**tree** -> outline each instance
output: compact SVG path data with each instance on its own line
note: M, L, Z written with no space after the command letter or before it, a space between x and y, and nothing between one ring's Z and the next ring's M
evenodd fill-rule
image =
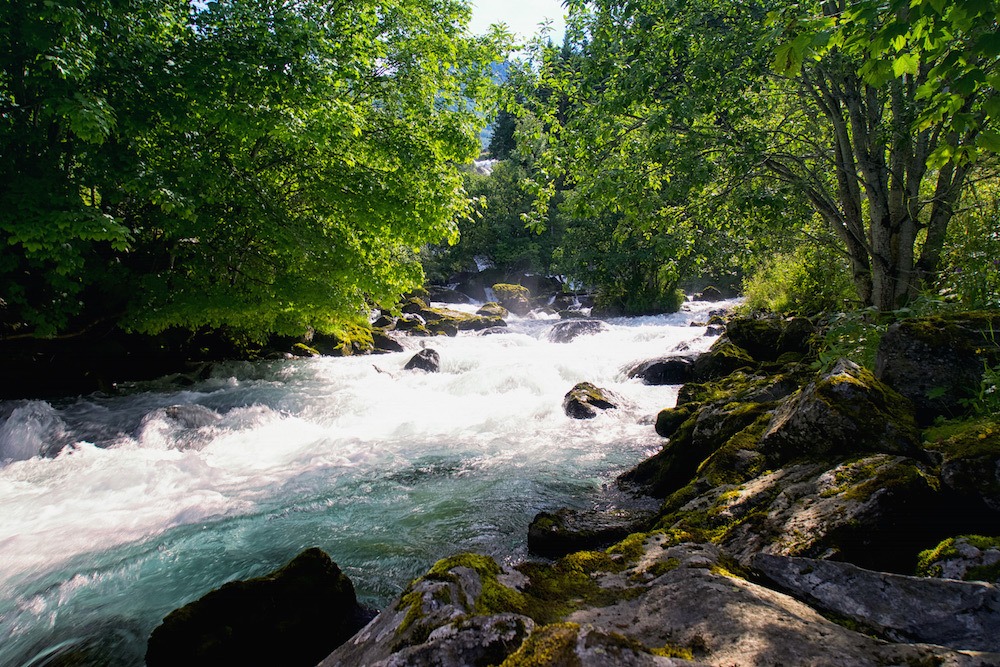
M571 180L592 204L619 213L644 233L671 237L671 256L712 252L729 224L741 225L739 236L746 241L804 228L803 202L836 233L849 260L860 301L891 310L913 295L936 272L943 236L972 170L981 168L991 147L993 40L996 30L994 3L984 2L976 24L929 0L907 13L908 2L821 2L796 4L710 0L650 0L643 3L601 0L571 3L570 23L581 65L571 71L542 68L579 102L565 123L551 113L549 171ZM955 70L970 77L958 93L941 84Z
M0 234L19 266L0 268L9 324L29 334L46 335L113 308L124 327L152 333L171 327L229 327L259 335L329 329L340 320L363 317L372 304L384 304L421 281L416 252L424 243L455 237L456 221L470 210L458 167L477 154L481 115L472 100L489 98L489 65L501 48L499 35L472 39L463 31L470 12L461 0L428 4L402 0L327 3L314 0L219 0L202 5L162 0L108 0L102 3L47 2L44 6L73 20L37 19L33 1L8 0L20 23L3 28L19 58L5 58L0 87L6 104L17 111L32 104L39 112L6 114L0 131L6 157L0 203L23 207L25 190L61 192L67 204L5 218ZM48 283L52 294L65 296L58 319L41 317L48 307L22 286ZM86 62L68 75L50 64L82 43ZM80 111L60 114L66 99L79 100ZM40 162L55 165L27 180ZM27 227L42 238L25 239ZM26 282L24 265L34 272ZM28 27L46 39L26 34Z

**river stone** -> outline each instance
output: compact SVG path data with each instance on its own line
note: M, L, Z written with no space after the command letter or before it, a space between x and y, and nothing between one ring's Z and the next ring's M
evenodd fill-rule
M709 350L696 358L691 369L691 378L697 382L705 382L725 377L741 369L748 370L757 365L746 351L731 342L728 336L723 335L713 344Z
M418 351L406 364L403 370L422 370L428 372L439 372L440 368L440 354L435 350L428 348Z
M373 353L382 354L400 352L405 351L405 348L397 341L382 330L373 329L372 334L373 343L375 348Z
M581 382L574 386L565 396L563 402L563 408L567 416L576 419L590 419L596 417L599 411L618 408L617 397L607 390L598 387L588 382Z
M501 283L492 285L492 289L498 303L511 312L520 316L526 316L531 310L530 296L530 291L526 288L520 285Z
M509 311L497 302L489 302L480 307L476 312L477 315L488 317L495 317L504 318L509 315Z
M919 456L921 450L911 403L874 378L872 374L847 359L841 359L832 369L804 387L798 394L786 400L775 414L761 440L761 447L784 460L802 456L824 456L868 452L896 453Z
M227 664L251 664L311 667L358 631L373 617L373 613L358 605L352 583L326 554L316 547L303 552L282 568L262 577L228 583L197 600L169 614L149 637L145 662L150 667L186 665L206 667Z
M775 361L784 354L792 352L804 355L809 353L811 340L817 329L807 318L794 317L786 320L775 318L735 318L728 323L726 333L729 340L737 346L745 350L756 361Z
M627 372L627 377L641 379L646 385L676 385L685 383L691 379L694 358L690 356L671 356L646 361L632 366Z
M428 285L426 288L429 300L435 302L454 304L471 304L475 302L470 296L450 287L438 285Z
M547 334L547 338L552 342L559 343L567 343L579 336L596 334L604 331L608 329L608 325L600 320L588 319L571 319L558 322L551 328Z
M551 513L542 511L536 515L529 526L527 543L529 551L541 556L556 558L573 552L606 547L625 538L631 533L640 531L655 514L649 511L618 508L607 510L578 510L563 508Z
M991 313L967 314L951 317L935 317L905 320L891 325L880 341L876 359L876 376L913 402L920 424L926 426L939 417L955 417L965 413L963 402L978 392L985 367L1000 364L1000 339L995 332L1000 331L1000 314Z
M719 289L713 286L708 286L701 292L695 295L694 300L709 302L716 302L724 300L725 297Z
M795 596L821 608L857 621L875 629L896 642L926 642L961 650L1000 652L1000 592L992 584L912 577L865 570L847 563L761 554L753 559L754 568Z

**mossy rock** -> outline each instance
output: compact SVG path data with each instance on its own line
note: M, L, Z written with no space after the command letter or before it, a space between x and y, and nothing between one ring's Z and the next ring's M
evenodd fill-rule
M1000 417L986 417L981 419L943 425L925 432L925 447L941 455L941 480L948 488L960 494L978 498L994 512L1000 512Z
M565 396L562 404L565 414L574 419L593 419L602 411L610 409L616 409L621 400L609 391L588 382L581 382L574 386Z
M965 415L967 402L979 392L985 367L1000 366L1000 311L985 311L946 316L909 319L893 324L881 338L876 359L876 376L912 401L916 408L921 425L928 426L940 417L953 418Z
M718 339L708 351L701 355L695 360L691 370L691 378L698 383L722 378L742 369L747 370L753 369L757 364L747 351L731 342L727 335Z
M946 539L933 548L919 553L917 572L918 576L938 577L968 581L982 581L990 583L1000 583L1000 536L965 535Z
M811 351L813 338L816 334L816 327L806 318L797 317L788 319L768 318L757 319L745 318L736 318L728 323L726 335L732 343L745 350L755 361L775 361L785 353L794 353L805 356Z
M340 325L329 332L315 333L308 343L324 355L333 356L348 356L369 354L376 350L373 330L371 326L366 323L352 323L348 322Z
M564 556L570 553L609 546L625 538L628 534L643 529L652 517L652 512L626 509L594 510L576 510L565 508L552 512L542 512L536 515L528 528L528 548L531 553L551 558Z
M783 403L777 411L761 441L761 446L777 465L798 458L841 456L870 452L880 452L923 457L911 403L874 377L872 373L847 360L840 360L831 371L823 374Z
M492 285L492 289L498 303L511 312L518 315L523 316L527 315L531 309L531 305L530 301L531 295L529 290L521 285L502 283Z
M497 302L490 302L485 304L476 311L476 314L480 316L495 318L504 318L509 315L509 311Z

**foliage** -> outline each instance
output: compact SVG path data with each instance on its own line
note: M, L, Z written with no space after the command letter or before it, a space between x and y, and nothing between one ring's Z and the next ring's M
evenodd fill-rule
M987 36L995 32L995 18L975 25L929 0L908 13L905 2L784 3L768 0L737 4L715 0L650 0L642 3L606 0L570 3L570 58L548 49L535 53L540 88L559 93L537 98L531 112L543 122L545 151L538 170L537 205L529 225L544 227L552 195L561 188L573 191L565 200L580 230L593 230L587 240L626 236L658 261L639 254L636 259L653 276L665 262L688 274L767 252L774 237L801 228L817 214L850 260L850 275L859 301L886 311L901 307L937 274L943 241L963 189L984 161L983 140L990 132L992 45ZM985 79L950 99L969 113L940 112L949 90L939 84L974 60Z
M426 243L455 238L455 222L471 210L457 166L477 155L481 115L470 100L490 100L489 62L496 57L503 35L472 39L464 30L470 11L460 0L423 4L404 1L341 3L219 0L198 6L176 0L101 0L92 3L46 2L40 15L34 1L7 0L2 31L5 48L0 76L0 142L5 160L0 167L0 240L7 248L0 263L0 295L8 305L4 317L8 332L46 336L107 315L138 331L155 332L171 327L224 327L256 333L329 330L342 320L363 317L369 303L385 303L421 281L415 250Z
M837 248L815 244L800 244L794 250L768 258L752 274L744 283L745 308L752 311L763 310L778 313L808 313L840 311L855 298L847 260L839 252Z
M974 309L1000 308L1000 183L995 179L973 186L963 203L963 209L955 216L944 245L941 270L937 282L938 293L947 299L954 300L963 307Z

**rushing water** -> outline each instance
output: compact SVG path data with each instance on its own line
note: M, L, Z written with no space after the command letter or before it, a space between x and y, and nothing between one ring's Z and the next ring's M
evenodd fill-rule
M327 358L219 366L209 379L185 389L147 384L121 396L95 395L62 402L18 401L0 405L0 665L44 665L63 652L85 652L95 664L142 665L147 635L165 614L229 580L262 575L314 544L326 550L353 580L361 600L379 608L438 558L469 549L512 563L526 558L526 528L536 512L562 506L591 507L614 501L613 478L661 446L651 426L656 411L676 401L676 387L650 387L624 377L629 364L685 348L705 349L704 328L688 326L719 306L695 302L673 316L613 320L608 331L559 345L547 339L552 320L514 319L505 335L405 340L408 352L375 357ZM624 396L627 405L588 421L570 420L561 409L562 396L578 381L590 381ZM440 351L441 373L403 371L404 364L421 345Z

